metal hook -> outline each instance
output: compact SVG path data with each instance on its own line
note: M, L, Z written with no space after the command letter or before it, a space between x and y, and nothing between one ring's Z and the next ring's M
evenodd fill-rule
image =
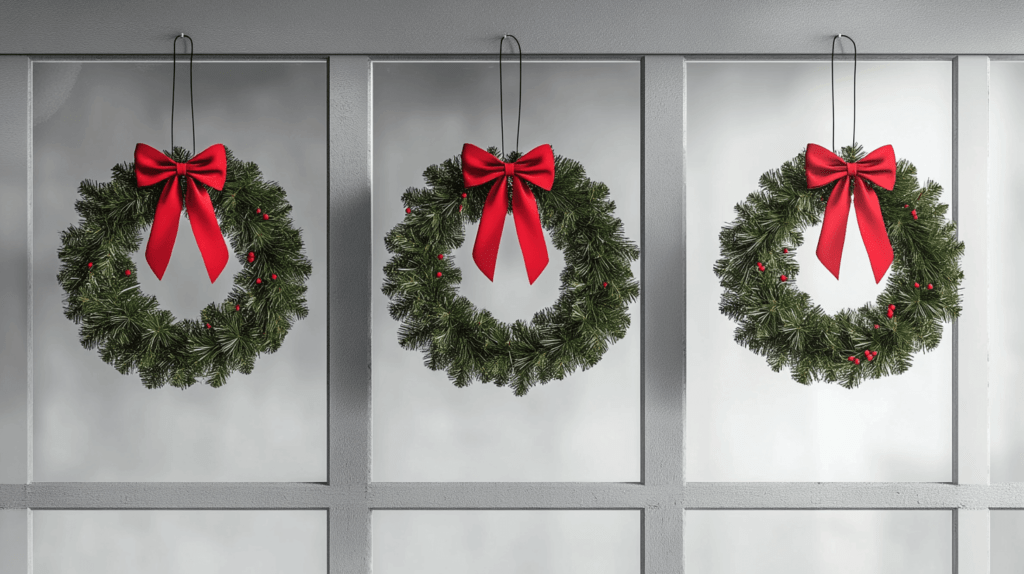
M504 146L503 113L503 84L502 61L502 51L505 39L510 38L514 39L518 48L519 56L519 103L517 125L516 150L518 154L518 149L521 121L522 91L522 55L521 44L516 36L509 34L505 34L499 42L499 91L500 113L502 144L502 159L504 162Z
M832 46L830 70L831 70L832 100L832 144L833 152L835 152L835 97L834 74L834 59L836 42L845 36L842 34L837 34L833 39ZM857 60L857 47L855 41L847 35L845 38L849 39L853 45L854 51L853 94L853 125L852 130L853 138L853 142L851 147L856 145L855 131L856 125L856 82Z
M171 148L172 154L174 147L174 138L173 140L174 126L175 93L176 79L176 58L177 52L176 48L178 39L188 39L190 51L189 69L190 91L190 104L192 119L193 156L195 153L195 125L193 87L193 71L194 43L191 37L182 32L180 35L174 38L172 49L172 96L171 119Z

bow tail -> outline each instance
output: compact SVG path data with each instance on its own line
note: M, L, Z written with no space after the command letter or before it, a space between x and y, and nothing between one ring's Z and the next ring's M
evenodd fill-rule
M493 282L494 273L498 251L504 223L508 209L508 200L505 186L507 182L507 177L500 177L494 183L486 199L473 249L473 258L479 269Z
M849 189L849 177L845 174L837 182L828 200L824 216L816 254L821 262L838 280L850 208Z
M210 279L213 284L226 265L229 257L228 250L219 226L211 200L206 190L198 187L192 179L188 177L187 186L186 205L191 226Z
M531 286L547 266L549 259L535 196L519 178L513 178L513 194L512 198L513 214L519 243L522 251L529 280Z
M177 233L182 206L178 183L178 176L168 178L159 198L149 239L146 250L146 259L158 279L162 279L171 256Z
M873 190L869 190L861 178L856 178L854 186L854 201L859 229L869 258L876 283L880 281L893 262L894 256L893 250L886 230L877 195Z

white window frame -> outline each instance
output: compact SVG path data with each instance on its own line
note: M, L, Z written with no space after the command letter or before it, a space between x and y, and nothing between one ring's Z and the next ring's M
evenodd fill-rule
M408 483L371 481L370 298L374 288L371 248L372 109L372 61L427 59L423 56L326 56L328 79L329 258L328 479L326 483L46 483L32 481L31 282L0 281L0 333L25 333L25 337L5 337L0 352L0 430L15 439L0 442L0 574L31 571L32 510L54 509L320 509L328 514L328 569L331 574L371 572L371 511L381 509L616 509L642 512L641 571L649 574L684 571L684 517L687 509L930 509L953 511L953 573L989 572L990 509L1024 509L1024 483L990 484L987 336L960 338L957 333L987 333L987 201L976 200L988 191L989 106L989 56L918 56L902 54L865 56L861 59L948 60L953 67L953 217L968 248L964 257L963 314L953 325L952 478L951 483L791 482L722 483L685 481L686 62L715 60L709 56L635 55L614 57L641 62L642 324L642 397L641 480L637 483ZM10 275L32 261L32 61L53 61L50 57L0 56L0 230L7 245L0 249L0 268ZM962 204L957 200L960 181L977 196ZM821 60L822 55L787 55L788 60ZM769 60L772 55L729 56L729 59ZM547 56L523 59L593 59L587 56ZM74 60L113 59L73 55Z

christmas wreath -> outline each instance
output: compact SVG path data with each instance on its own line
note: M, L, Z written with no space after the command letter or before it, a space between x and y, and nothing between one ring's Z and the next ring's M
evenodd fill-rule
M607 185L588 179L581 163L555 155L544 145L522 156L514 151L501 161L496 147L485 150L466 144L461 155L429 167L423 173L428 188L410 188L402 195L406 217L385 236L385 245L393 256L384 268L385 276L382 292L390 298L389 312L400 323L399 342L404 349L424 351L426 366L432 370L444 370L455 385L462 388L476 379L502 386L510 385L517 396L525 395L533 385L563 378L578 368L586 370L597 363L611 344L622 338L631 322L627 307L640 295L629 264L639 258L639 248L624 236L622 222L615 216ZM501 224L510 211L514 214L531 284L546 264L547 257L539 227L531 228L530 217L537 218L565 259L560 295L553 306L537 312L529 323L520 320L508 325L457 293L463 275L451 254L464 243L466 222L481 223L473 258L492 281Z
M965 245L957 239L955 225L944 218L949 206L937 203L943 188L930 180L920 187L915 166L905 160L896 161L889 145L865 156L861 146L842 148L843 159L812 143L804 154L761 176L758 189L736 206L737 218L720 232L721 257L713 268L723 290L719 311L738 323L734 340L765 358L775 372L789 366L793 379L805 385L813 381L837 382L850 389L865 380L904 372L911 366L913 352L933 350L941 340L943 322L955 319L961 311L959 290L963 275L960 264ZM892 264L886 287L874 303L828 315L795 285L799 269L793 255L803 242L803 229L824 222L817 254L837 278L849 205L851 179L857 216L877 282ZM875 205L881 218L872 216Z
M304 254L301 232L293 227L284 190L274 182L264 181L258 165L237 160L219 143L193 158L185 149L176 146L168 156L140 143L133 163L115 165L110 183L82 181L75 207L82 221L61 233L59 281L66 293L64 314L80 326L80 341L86 349L98 349L101 358L124 375L137 371L146 387L157 388L166 384L185 389L201 379L215 388L223 385L232 372L250 373L259 354L277 351L294 321L307 315L305 282L313 268ZM205 306L198 319L177 320L169 311L160 309L156 298L141 292L131 255L139 248L145 227L154 225L145 256L158 277L162 277L170 256L182 209L183 194L190 221L212 282L227 263L226 236L244 267L234 278L234 287L225 301Z

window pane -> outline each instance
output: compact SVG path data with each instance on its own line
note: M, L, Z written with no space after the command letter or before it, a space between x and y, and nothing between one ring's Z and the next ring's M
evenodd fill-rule
M687 479L694 481L948 481L951 477L952 352L950 324L945 324L942 343L932 352L914 356L912 369L900 376L869 380L853 391L823 382L804 387L791 379L788 369L775 374L764 359L734 342L735 323L719 312L721 289L712 269L720 254L719 231L735 218L734 206L757 188L760 175L796 157L809 142L831 147L829 62L693 63L688 65L687 134ZM856 135L867 151L892 143L898 158L908 158L917 168L920 181L931 178L944 187L943 203L951 204L951 64L947 62L859 62ZM842 259L842 278L838 282L814 256L820 227L806 229L803 246L795 254L801 269L798 286L830 314L874 300L885 287L885 280L876 286L852 210ZM836 146L849 145L851 138L851 62L836 62Z
M327 512L322 511L114 511L47 510L33 512L33 555L35 574L81 573L132 574L143 572L150 574L219 574L223 572L321 574L327 573Z
M424 188L423 170L460 154L464 143L500 147L498 67L495 63L376 63L373 68L373 191L374 231L373 254L373 480L383 481L637 481L640 475L640 304L631 305L632 324L623 339L612 345L596 367L535 388L519 399L508 389L475 382L468 388L454 388L445 372L426 369L421 352L402 350L397 341L399 323L388 315L388 298L380 292L384 266L390 257L382 239L405 215L401 195L409 187ZM638 62L541 63L524 63L521 152L549 142L557 153L581 162L592 179L607 184L628 238L640 244L639 150L640 74ZM464 275L459 292L503 321L526 320L557 300L564 259L547 238L551 263L532 286L528 281L511 217L506 221L493 284L476 267L471 256L477 225L466 225L466 243L453 255ZM516 64L505 66L505 149L515 150L518 72ZM640 267L637 261L631 269L638 279Z
M1024 549L1021 545L1021 541L1024 540L1024 511L1014 510L997 510L991 512L991 574L1014 574L1024 571Z
M153 391L144 388L138 375L123 376L79 343L78 327L62 314L63 291L57 282L59 233L80 221L73 208L82 179L109 182L113 165L133 161L134 144L142 142L162 150L169 147L171 63L38 63L34 65L33 326L35 478L42 481L319 481L326 480L326 68L323 63L197 63L194 70L197 150L221 142L241 160L257 163L267 180L280 182L293 209L294 227L302 229L305 252L313 264L313 274L307 282L310 316L294 324L279 352L259 357L251 375L234 374L222 389L200 383L184 391L168 386ZM206 304L224 301L241 266L233 256L215 284L210 285L189 223L180 224L172 258L162 281L158 281L143 256L149 229L143 231L144 244L134 256L142 291L153 295L178 318L195 318ZM178 65L175 145L192 148L187 66Z
M640 511L493 511L446 510L442 511L376 511L372 512L373 574L474 574L482 572L493 574L516 574L526 572L537 574L627 574L640 572Z
M1024 143L1020 136L1020 126L1024 124L1024 106L1019 99L1024 84L1024 65L1019 62L992 62L990 72L990 167L988 259L989 359L991 426L991 469L993 482L1024 482L1024 418L1020 417L1019 406L1024 399L1024 387L1020 383L1024 375L1024 358L1019 351L1024 341L1019 319L1024 310L1016 289L1024 275L1013 262L1019 245L1024 241L1024 233L1017 216L1024 207L1024 167L1019 159L1024 153Z
M938 574L952 572L952 513L948 511L818 510L792 511L731 510L727 511L687 511L685 521L686 567L687 574L733 574L739 572L756 572L760 574L850 574L868 572L875 574Z

